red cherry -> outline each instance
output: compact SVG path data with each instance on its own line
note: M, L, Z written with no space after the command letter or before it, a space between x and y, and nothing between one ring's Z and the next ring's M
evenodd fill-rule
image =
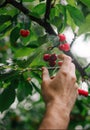
M59 50L63 50L64 48L64 44L61 44L58 46Z
M66 40L66 38L64 34L60 34L58 35L59 37L60 42L62 42Z
M63 43L65 44L60 44L59 47L60 50L65 51L69 51L70 49L70 45L67 43Z
M57 55L55 54L51 54L49 61L56 61L57 59Z
M49 65L52 67L54 67L56 65L56 61L49 61Z
M44 54L43 59L45 61L49 61L50 57L50 54Z
M64 43L64 51L69 51L70 49L70 44L66 43Z
M23 37L27 37L30 33L30 31L28 30L21 29L20 31L20 35Z
M61 66L62 66L63 62L62 61L58 61L58 65Z
M78 91L79 95L88 96L88 91L82 90L83 89L78 89Z

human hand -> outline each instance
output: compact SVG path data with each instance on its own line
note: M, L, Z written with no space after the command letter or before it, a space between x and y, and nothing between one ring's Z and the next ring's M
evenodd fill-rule
M76 82L75 67L76 66L72 63L72 59L68 56L64 55L66 54L62 54L58 56L62 61L63 59L62 67L61 65L60 69L56 75L52 80L50 77L48 71L44 66L42 69L43 70L42 77L43 80L42 85L42 94L45 101L47 107L50 104L54 104L58 106L59 107L63 106L66 107L68 112L70 113L76 100L78 93L78 86Z

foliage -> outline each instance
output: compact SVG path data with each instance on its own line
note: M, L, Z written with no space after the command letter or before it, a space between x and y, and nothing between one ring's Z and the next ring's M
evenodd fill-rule
M57 34L61 33L68 27L70 27L75 35L75 37L84 34L90 34L90 27L89 29L90 22L90 0L67 0L64 4L63 0L59 1L59 0L20 0L5 0L0 3L0 63L1 61L0 68L0 111L3 112L7 110L6 118L5 116L2 121L5 121L7 117L12 119L13 113L20 118L22 115L28 117L23 119L25 120L20 120L21 125L16 124L16 129L28 129L33 130L37 128L39 124L43 114L44 110L41 105L43 101L41 97L41 66L45 66L49 67L49 65L43 61L43 54L46 53L64 53L70 56L75 59L74 62L77 68L76 75L77 73L78 82L83 78L88 82L90 78L90 66L83 68L79 65L78 60L74 58L70 50L68 53L58 50L57 46L60 44ZM69 128L72 129L78 124L81 124L84 128L88 124L90 120L90 116L88 112L90 109L89 98L79 97L76 103L75 107L72 112L71 121ZM33 109L26 110L17 106L17 109L22 113L19 116L15 110L11 111L10 107L17 97L18 105L28 98L29 96L29 102L32 106ZM22 37L20 34L20 29L27 29L30 31L30 35L26 37ZM30 98L36 93L38 93L40 97L37 101L31 101ZM56 73L58 69L53 69L55 70L50 70L50 76ZM9 130L11 125L6 128ZM71 44L73 45L75 38ZM78 27L78 33L76 31ZM9 121L8 125L10 123L10 119ZM2 130L2 125L0 125ZM12 126L13 130L15 128ZM26 127L27 124L27 128Z

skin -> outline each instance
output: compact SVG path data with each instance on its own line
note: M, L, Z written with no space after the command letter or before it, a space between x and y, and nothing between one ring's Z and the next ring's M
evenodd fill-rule
M44 67L42 69L42 95L44 99L46 106L46 111L43 119L38 130L48 130L52 129L54 130L67 129L70 119L70 114L75 103L78 93L78 86L76 82L75 67L73 63L72 64L72 59L70 57L63 54L62 54L58 56L63 62L58 72L55 77L50 77L49 74L48 70Z

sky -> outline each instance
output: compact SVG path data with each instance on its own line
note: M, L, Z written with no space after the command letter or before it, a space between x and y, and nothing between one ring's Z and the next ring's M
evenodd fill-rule
M72 53L74 53L78 56L82 58L86 58L88 63L90 63L90 38L89 38L86 40L84 40L84 34L79 36L78 36L75 41L71 49ZM68 43L72 43L70 42L72 41L74 36L72 30L68 29L70 30L67 29L67 31L66 29L64 33L66 37Z

